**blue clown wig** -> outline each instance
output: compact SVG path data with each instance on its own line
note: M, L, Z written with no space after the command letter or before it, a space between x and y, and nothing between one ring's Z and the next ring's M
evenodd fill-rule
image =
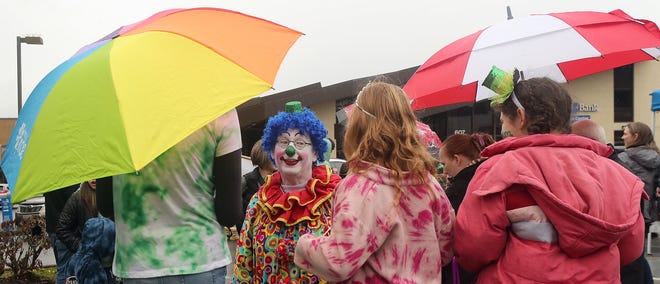
M279 135L290 129L299 129L304 135L308 135L311 139L312 145L314 150L317 154L317 162L324 162L324 157L323 153L326 151L327 145L324 139L327 135L327 131L321 121L308 108L304 108L301 112L292 113L284 112L280 112L269 119L265 127L262 142L263 148L268 154L274 165L275 163L274 159L271 154L276 145Z

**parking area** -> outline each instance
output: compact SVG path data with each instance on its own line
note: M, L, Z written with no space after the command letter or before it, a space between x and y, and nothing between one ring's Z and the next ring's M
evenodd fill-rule
M23 217L38 214L44 216L45 212L45 198L41 195L31 198L20 203L14 204L9 207L11 203L9 195L7 190L7 194L2 194L2 221L11 220L16 220L18 223ZM0 184L0 192L7 188L7 184Z
M346 164L346 160L342 159L334 158L332 158L328 161L333 171L333 173L339 174L343 179L347 173L348 169Z

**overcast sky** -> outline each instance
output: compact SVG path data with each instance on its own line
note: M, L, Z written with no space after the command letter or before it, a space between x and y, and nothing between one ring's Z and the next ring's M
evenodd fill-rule
M394 71L420 65L435 52L447 44L464 36L506 19L506 5L511 6L514 17L532 14L585 10L608 12L618 8L637 18L660 22L660 0L654 0L486 0L436 1L426 0L383 0L379 1L353 0L240 0L212 1L178 0L116 0L108 1L86 0L0 0L0 96L0 118L17 117L17 71L16 36L37 35L43 37L44 45L21 45L23 101L46 74L71 56L81 47L98 39L121 26L139 21L159 11L172 8L216 7L234 10L273 21L305 33L289 52L281 67L274 85L275 93L317 82L328 85L356 78Z

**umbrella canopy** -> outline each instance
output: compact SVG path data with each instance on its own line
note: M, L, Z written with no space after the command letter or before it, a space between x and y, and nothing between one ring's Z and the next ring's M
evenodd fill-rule
M242 103L272 87L278 69L285 55L302 33L269 21L233 11L214 8L193 8L162 11L140 22L120 28L102 39L83 48L71 58L54 69L35 87L18 118L1 165L8 179L14 203L35 195L90 179L136 171L199 128Z
M496 93L480 85L493 65L505 70L512 70L516 68L524 72L525 78L540 77L548 77L559 82L566 82L584 76L645 60L654 59L660 55L660 32L656 24L650 21L634 19L619 9L608 13L586 11L544 14L518 18L497 24L460 39L444 47L428 59L413 75L404 87L405 92L414 100L412 106L414 110L465 103L471 103L491 97Z

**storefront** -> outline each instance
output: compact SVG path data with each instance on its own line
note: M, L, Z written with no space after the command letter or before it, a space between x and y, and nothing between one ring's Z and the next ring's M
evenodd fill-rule
M660 61L647 61L591 75L563 84L574 100L572 117L574 121L580 119L594 119L605 128L607 141L621 146L622 126L634 121L640 121L652 126L651 98L649 94L660 88ZM337 140L337 150L333 157L343 158L342 150L344 125L337 122L335 113L348 105L353 103L358 92L368 81L378 77L388 78L393 83L403 86L415 71L415 67L385 74L356 79L325 87L315 84L262 98L248 103L238 108L243 134L244 153L249 152L250 145L260 138L266 121L271 116L277 113L287 100L301 100L303 104L313 110L325 124L330 136ZM416 113L420 120L430 126L443 140L453 134L482 132L492 134L497 141L501 138L499 115L490 108L489 101L485 100L472 105L445 107L440 110L427 110Z

